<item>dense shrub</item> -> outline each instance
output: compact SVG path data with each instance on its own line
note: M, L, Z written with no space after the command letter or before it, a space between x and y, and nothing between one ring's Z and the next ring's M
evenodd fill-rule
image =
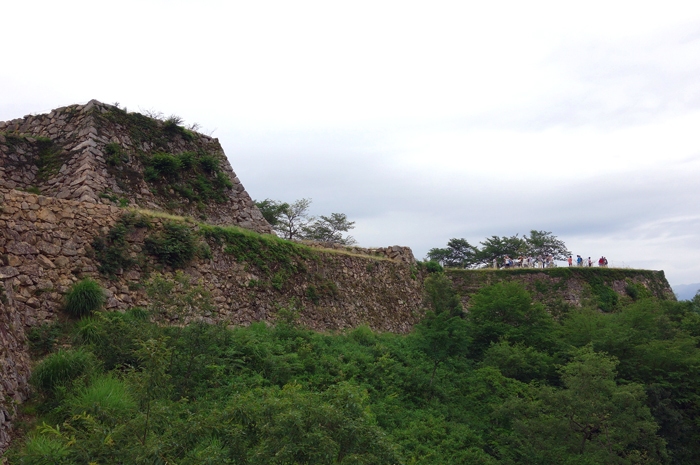
M205 172L210 173L214 173L218 172L219 168L219 160L213 156L209 155L204 155L199 158L199 165Z
M191 201L202 201L213 200L222 204L227 198L224 190L231 189L233 185L227 174L220 167L220 159L215 155L205 153L189 152L183 152L176 155L165 153L158 153L144 158L144 176L147 181L155 184L159 192L164 196L171 189L184 198Z
M160 233L148 237L145 242L147 252L152 255L161 263L176 268L180 268L186 266L194 257L197 250L197 245L193 234L189 226L172 222L167 222Z
M89 315L104 305L106 298L103 288L94 280L87 278L75 284L74 284L65 297L65 311L73 317L80 318Z
M96 258L99 264L98 269L102 274L107 276L113 280L118 274L129 269L138 263L130 256L128 248L127 237L136 228L150 228L150 221L145 216L129 212L123 215L113 227L104 235L98 236L93 240L92 245Z
M442 266L438 262L434 261L429 261L425 263L426 272L431 273L436 273L443 272L444 270Z
M61 349L57 352L48 356L33 370L30 382L36 389L46 394L54 393L58 387L59 388L84 375L88 375L94 370L95 362L94 356L90 353L81 349L74 351L66 351Z
M149 165L161 176L172 178L177 176L182 166L179 158L170 154L162 153L155 153L149 160Z

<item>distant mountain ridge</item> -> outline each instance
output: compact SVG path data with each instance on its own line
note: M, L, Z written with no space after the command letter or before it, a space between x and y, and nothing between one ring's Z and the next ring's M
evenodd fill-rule
M686 284L674 285L671 286L679 301L680 300L691 300L696 294L700 289L700 283L694 283L690 284Z

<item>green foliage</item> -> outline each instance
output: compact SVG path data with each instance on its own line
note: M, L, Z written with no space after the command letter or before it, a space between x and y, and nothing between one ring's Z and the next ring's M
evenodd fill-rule
M90 352L82 350L68 351L60 349L59 351L50 355L34 368L30 381L31 385L44 394L49 395L55 394L59 388L64 387L80 377L88 375L94 370L94 357Z
M424 280L424 302L429 309L436 314L445 312L453 316L461 316L463 311L459 295L454 291L451 281L443 273L434 273Z
M308 210L311 204L311 199L302 198L290 204L276 204L281 205L288 205L287 208L283 209L275 220L273 228L280 236L287 240L302 239L306 228L310 225L314 218L309 215Z
M133 414L137 405L126 383L116 378L112 375L107 374L98 377L89 384L78 389L66 399L65 403L68 411L76 415L84 412L104 423L115 424Z
M188 225L171 222L165 222L161 231L146 238L145 243L145 248L147 252L155 257L161 263L176 268L181 268L187 265L194 257L197 250L197 245L194 234Z
M146 284L146 291L151 303L150 309L152 313L165 317L172 321L184 319L195 315L207 317L211 315L215 308L209 291L205 289L202 282L193 282L192 278L179 271L169 278L157 273L152 276Z
M490 266L494 260L500 260L503 256L507 255L512 258L525 253L527 249L527 244L524 238L520 238L517 234L509 237L507 236L500 237L494 235L479 243L483 246L477 251L475 259L476 263Z
M45 323L40 326L34 327L27 331L27 338L30 351L33 356L42 356L51 352L61 336L63 331L63 325L56 321L51 323Z
M440 273L444 271L443 267L441 266L439 262L431 260L432 261L429 261L425 262L425 268L428 273Z
M351 236L343 236L344 233L354 228L354 222L349 221L346 215L341 213L332 213L330 217L322 216L307 226L303 228L303 235L305 239L314 241L334 243L346 245L351 245L356 243L355 239Z
M201 169L205 172L210 174L219 172L220 167L219 166L219 160L211 155L204 155L198 158L198 162Z
M180 158L171 154L163 153L157 153L148 158L148 166L152 167L158 175L167 178L176 178L182 166Z
M225 244L225 252L234 256L237 261L246 263L271 278L277 275L277 283L280 288L285 278L304 270L303 260L316 257L314 253L309 247L280 239L269 235L259 235L243 229L232 227L223 227L204 225L200 229L200 233L207 239L217 243Z
M428 253L428 260L438 262L447 267L462 268L469 268L477 263L477 257L478 249L470 244L466 239L461 239L453 238L449 240L446 248L433 248Z
M642 284L633 282L629 279L626 279L627 283L625 289L625 293L631 298L635 301L641 299L652 298L652 293Z
M172 115L163 120L163 128L164 132L174 135L181 135L184 139L189 141L194 139L194 133L181 125L184 123L184 119L177 115Z
M221 203L226 202L227 198L226 191L232 188L233 184L226 173L220 168L220 160L217 156L201 152L184 152L176 154L158 152L150 156L144 156L144 178L150 183L154 184L158 192L162 195L169 196L168 190L172 189L187 200L195 202L206 202L211 200Z
M547 353L528 346L522 343L512 344L505 339L491 345L484 354L483 365L497 368L504 376L516 379L524 383L529 383L536 380L541 381L556 382L555 362L555 358Z
M65 303L64 310L71 316L75 318L81 318L89 315L103 306L106 300L105 290L96 281L87 278L74 284L65 296Z
M474 341L474 350L478 353L485 351L491 343L497 342L503 338L516 343L520 343L543 350L550 347L552 337L553 321L551 317L540 304L533 303L529 294L519 282L504 282L483 288L471 298L469 308L468 317L472 325L472 333Z
M554 260L565 260L572 254L566 247L565 243L553 236L551 232L545 231L531 230L530 235L524 237L527 249L526 253L534 257L546 257L550 255L552 256Z
M589 346L575 352L573 360L560 369L564 389L556 389L546 386L533 388L534 402L518 399L504 406L503 413L507 415L517 415L513 425L513 433L507 441L517 450L507 450L506 454L518 462L522 461L522 453L527 452L529 463L555 463L565 456L572 457L572 463L609 463L634 464L642 457L659 464L666 459L664 443L656 434L657 427L649 410L645 405L644 387L635 383L619 385L615 380L617 360L603 354L595 353Z
M594 284L592 287L592 291L597 300L597 305L602 311L607 312L612 312L616 307L619 300L619 295L610 287L603 284Z
M697 310L692 303L622 298L612 314L592 308L573 310L558 323L545 314L519 285L499 283L470 298L466 319L456 314L455 290L447 286L442 274L430 275L425 300L434 310L409 335L381 334L363 326L344 333L318 333L300 326L301 301L296 299L276 311L277 326L261 323L231 329L199 322L169 326L150 322L146 311L103 312L65 327L73 336L61 339L61 346L72 341L85 356L80 363L66 364L77 371L57 369L36 404L38 427L28 431L29 442L18 439L9 455L11 463L34 463L41 449L57 463L364 463L601 464L691 464L700 461L700 374ZM190 319L210 304L201 285L183 277L155 274L146 288L155 313L181 314ZM49 356L35 371L40 373L61 352Z
M137 229L142 228L150 228L151 224L147 217L130 212L124 214L110 230L103 236L98 236L93 240L92 245L96 258L99 264L98 268L99 272L112 279L136 265L141 263L130 256L127 237Z
M283 214L290 206L288 203L284 203L270 199L266 199L262 201L255 201L255 204L267 222L274 228L278 226L280 222L280 219Z
M493 236L481 242L481 248L472 245L465 239L453 238L449 240L446 248L433 248L428 253L428 259L439 262L447 267L458 268L470 268L478 265L491 266L494 260L498 261L507 255L513 258L523 255L528 255L534 257L546 257L551 255L555 260L563 260L571 254L563 242L550 232L546 231L531 230L529 235L521 238L517 235L511 236Z
M58 465L69 464L68 458L70 454L69 446L63 441L57 438L43 435L34 435L27 439L22 456L12 463L22 465Z
M309 211L312 200L304 198L296 201L291 204L269 199L255 202L256 206L273 229L280 236L289 240L306 240L347 245L352 245L356 243L355 239L351 236L342 234L354 228L355 222L349 221L346 214L340 213L333 213L329 216L321 216L317 218L310 216Z
M51 140L46 138L37 138L35 142L38 150L38 155L37 168L38 166L37 179L40 181L46 181L57 173L69 156L69 154L64 153L61 148Z
M129 161L129 157L125 153L122 147L117 143L109 143L105 145L104 151L106 156L106 161L108 165L115 167L119 166Z

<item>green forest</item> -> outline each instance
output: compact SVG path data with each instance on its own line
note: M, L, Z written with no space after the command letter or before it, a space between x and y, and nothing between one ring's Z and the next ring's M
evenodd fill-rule
M23 407L14 447L6 454L10 464L615 464L700 464L700 297L682 303L636 296L608 313L595 308L574 309L556 319L518 283L506 282L484 287L470 299L468 311L464 311L448 277L438 271L425 279L426 315L410 334L375 333L366 326L340 333L318 333L297 325L299 311L294 301L279 310L274 327L263 323L234 328L200 322L182 326L165 326L155 323L156 308L134 308L126 312L91 311L99 305L94 284L84 284L83 295L73 293L79 309L57 322L34 329L28 336L36 364L30 381L36 393ZM205 291L193 289L187 298L167 305L208 305Z

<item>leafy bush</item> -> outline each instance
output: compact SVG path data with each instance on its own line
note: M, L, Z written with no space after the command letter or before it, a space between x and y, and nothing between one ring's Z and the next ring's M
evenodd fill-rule
M213 200L220 203L225 202L227 198L224 191L232 188L233 184L226 173L220 169L220 159L215 155L204 153L184 152L176 155L165 153L157 153L144 159L145 168L144 173L145 180L151 183L156 183L159 191L164 196L169 189L175 190L181 196L191 201L202 201Z
M145 244L147 252L154 256L161 263L176 268L180 268L186 266L194 257L197 250L197 246L193 235L190 228L186 225L171 222L167 222L160 233L146 238Z
M196 154L193 152L184 152L177 155L180 162L180 170L190 170L194 166L196 158Z
M53 350L54 346L62 331L62 326L59 322L55 322L42 324L42 326L34 327L27 332L27 337L31 353L36 356L39 356L47 354Z
M135 228L146 228L150 227L150 222L145 216L132 213L126 213L119 220L108 232L105 236L98 236L93 240L92 245L95 252L95 257L99 263L98 269L102 274L114 279L117 274L127 270L137 264L137 260L135 260L129 256L126 238Z
M163 153L155 153L148 161L149 165L160 175L169 178L177 177L182 166L180 158L177 157L171 154Z
M199 158L199 164L202 169L203 170L208 173L217 173L219 170L219 160L211 155L204 155Z
M442 272L445 270L443 268L438 262L434 261L429 261L425 263L426 272L431 273L437 273Z
M81 349L74 351L61 350L49 356L36 366L30 378L30 384L45 394L51 394L56 392L57 388L64 386L82 376L90 374L94 370L95 364L94 356L90 353Z
M591 287L597 299L598 306L602 311L607 312L611 312L615 309L617 305L619 300L619 295L611 287L601 284L596 284Z
M652 293L641 283L635 283L628 279L625 289L625 293L631 298L635 301L639 299L652 297Z
M74 284L65 297L65 311L70 315L74 317L79 318L89 315L104 305L106 298L103 288L94 280L87 278L75 284Z

